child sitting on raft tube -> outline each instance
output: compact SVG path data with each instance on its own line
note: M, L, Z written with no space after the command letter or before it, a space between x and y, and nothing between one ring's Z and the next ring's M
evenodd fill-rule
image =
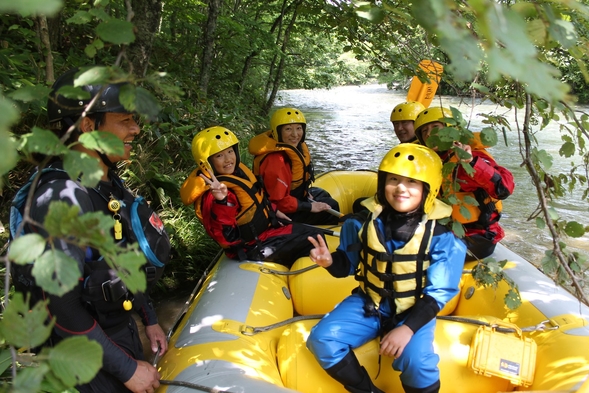
M494 252L497 243L505 237L504 230L499 224L502 208L502 201L512 194L515 186L512 173L507 169L499 165L485 149L482 143L476 137L466 145L456 141L450 149L441 151L438 146L432 146L434 139L427 143L431 136L451 132L450 124L443 122L443 118L453 118L452 110L441 107L433 107L422 111L417 117L415 123L416 135L422 145L427 145L436 151L444 163L451 162L457 163L448 179L443 182L442 189L442 196L447 197L453 193L460 202L453 206L452 219L461 223L465 231L464 241L469 251L469 260L486 258ZM461 149L468 153L471 157L461 159L462 163L471 166L473 173L469 174L459 162L455 149ZM465 197L469 197L477 201L478 206L468 202ZM469 211L469 215L463 215L460 210L465 208ZM455 190L456 185L460 188Z
M217 126L200 131L192 140L192 153L198 166L185 181L180 190L182 200L185 205L194 204L196 214L207 232L225 251L229 258L241 260L259 260L275 262L290 267L299 257L307 256L313 246L306 240L309 235L316 236L321 233L318 229L290 223L288 218L274 207L268 200L263 189L249 168L240 162L237 137L228 129ZM277 219L282 219L286 224L279 223Z
M436 221L450 216L452 211L450 206L436 199L442 182L442 162L434 151L418 144L407 143L399 145L388 152L380 163L375 201L370 206L371 212L366 222L351 218L346 220L342 226L339 248L331 254L323 238L308 238L314 247L310 254L311 260L325 268L335 277L344 277L355 274L360 284L357 291L345 299L313 328L307 341L307 346L325 371L352 393L367 392L383 393L372 381L366 370L362 367L352 350L380 336L380 355L395 357L391 367L401 372L400 377L405 393L434 393L440 390L439 357L434 351L433 344L437 313L458 293L466 247L451 231Z
M314 171L309 150L305 142L306 130L306 120L302 112L295 108L282 108L275 111L270 120L271 130L252 138L249 143L249 152L255 156L253 167L254 174L261 176L270 201L294 221L317 225L338 224L338 216L328 213L329 208L339 212L339 204L323 189L310 186L314 179Z

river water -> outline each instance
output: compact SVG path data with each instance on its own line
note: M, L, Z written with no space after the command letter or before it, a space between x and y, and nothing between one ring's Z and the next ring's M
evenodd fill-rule
M389 119L392 107L406 100L406 91L388 90L385 85L341 86L330 90L294 90L280 91L276 107L290 106L296 107L304 113L307 121L307 141L317 173L333 170L377 169L384 154L398 143ZM525 168L521 166L522 158L519 152L518 135L513 120L513 112L490 103L478 100L462 101L458 98L442 96L437 96L431 106L440 105L457 107L470 122L469 130L480 131L484 126L478 113L506 115L512 124L512 131L506 131L507 146L500 133L498 144L489 150L496 160L514 174L516 185L515 191L503 204L504 208L501 223L507 233L502 243L539 267L545 250L551 248L552 240L547 230L537 229L534 220L527 221L538 205L535 189ZM551 174L565 173L570 170L570 159L564 159L557 154L561 144L558 123L552 123L536 135L542 148L555 158ZM573 219L585 225L589 224L589 204L581 200L581 191L557 202L554 207L562 217L568 220ZM589 235L565 240L570 248L589 255Z

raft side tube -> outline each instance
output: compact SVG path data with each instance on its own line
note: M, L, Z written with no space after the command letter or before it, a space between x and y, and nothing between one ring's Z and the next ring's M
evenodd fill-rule
M375 195L377 184L377 172L373 171L330 171L317 176L312 186L321 188L329 192L332 198L338 201L341 214L347 214L352 213L353 203L359 198L371 197Z
M283 329L273 329L263 333L251 335L253 328L267 326L290 319L293 315L293 309L285 278L268 272L266 270L288 271L284 266L271 263L253 262L237 262L223 255L189 310L186 317L170 340L169 351L157 362L162 379L188 381L188 375L193 382L216 376L211 373L211 367L199 367L215 364L213 368L223 374L230 370L236 370L250 377L265 381L276 388L282 385L276 362L276 346ZM225 362L223 367L215 366L218 361Z

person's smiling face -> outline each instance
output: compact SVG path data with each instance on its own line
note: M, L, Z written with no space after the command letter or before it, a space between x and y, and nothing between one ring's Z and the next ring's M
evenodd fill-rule
M401 213L406 213L416 210L420 205L422 201L423 191L423 184L421 181L395 174L388 173L386 177L384 193L387 201L394 210Z
M304 129L302 124L296 123L288 124L282 126L280 131L281 135L282 142L288 144L292 146L297 147L303 137L304 133Z
M233 147L230 147L218 153L211 156L210 160L211 164L215 171L215 175L230 175L235 171L236 157L235 151Z
M414 121L410 120L404 120L402 121L393 121L393 125L395 133L400 142L403 143L412 141L415 137L414 125Z
M114 113L110 112L104 114L104 119L99 127L100 131L108 132L119 138L124 144L124 152L122 156L114 155L109 155L108 158L113 163L124 160L129 160L132 149L134 140L140 133L140 129L132 113Z

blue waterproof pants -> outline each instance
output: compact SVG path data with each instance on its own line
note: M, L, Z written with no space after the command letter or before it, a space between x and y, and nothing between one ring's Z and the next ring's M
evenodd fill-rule
M362 345L378 336L380 328L380 322L378 316L365 316L364 310L365 296L357 293L346 298L328 314L313 328L307 341L307 347L314 355L322 368L327 369L340 362L349 351ZM392 364L393 369L401 372L400 379L403 384L416 388L425 388L439 381L439 371L438 367L439 357L434 351L433 345L435 326L435 318L415 333L399 358L395 359ZM384 319L388 315L383 315Z

